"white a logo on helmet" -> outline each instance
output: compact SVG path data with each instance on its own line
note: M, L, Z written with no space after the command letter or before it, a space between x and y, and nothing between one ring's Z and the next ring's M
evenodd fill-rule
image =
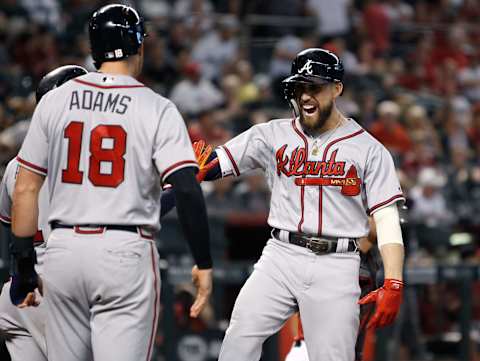
M304 73L305 71L305 74L312 75L313 73L312 62L313 61L309 59L304 65L298 72L300 74Z
M117 49L113 52L115 52L115 58L121 58L123 55L123 53L122 49Z

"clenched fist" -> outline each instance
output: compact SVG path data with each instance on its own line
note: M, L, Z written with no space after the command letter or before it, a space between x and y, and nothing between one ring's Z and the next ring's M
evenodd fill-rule
M371 292L357 302L361 305L367 304L375 302L376 306L375 312L366 327L370 329L373 328L384 327L392 324L394 321L399 311L402 299L404 283L402 281L393 279L385 279L384 284L382 287Z

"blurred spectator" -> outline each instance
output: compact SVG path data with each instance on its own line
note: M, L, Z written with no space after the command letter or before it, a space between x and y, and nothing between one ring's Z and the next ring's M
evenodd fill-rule
M153 88L161 94L165 95L172 87L178 79L179 75L174 64L174 60L168 52L164 41L165 40L159 37L148 37L146 42L147 50L150 55L145 61L144 68L142 75L145 80L158 85L159 86Z
M442 151L441 143L438 134L434 128L431 120L427 117L427 113L425 108L419 105L413 105L407 110L405 118L408 132L413 143L417 144L421 144L424 149L425 155L426 156L433 161L441 157Z
M209 215L224 216L230 212L238 209L238 204L235 203L232 198L233 194L233 185L234 179L231 177L227 177L219 179L212 183L213 184L211 192L205 195L205 202L207 206L208 212Z
M218 118L216 112L211 109L207 109L197 114L196 121L191 123L188 129L190 137L193 142L200 140L205 140L207 144L211 144L212 146L216 146L224 143L231 138L231 134L223 127Z
M468 151L469 146L469 142L467 132L464 125L462 125L459 119L457 112L451 107L447 107L444 112L442 121L443 128L441 129L443 138L442 141L444 144L447 156L451 155L455 149L459 150Z
M233 15L223 15L217 21L217 29L202 36L194 46L192 50L192 58L200 64L203 76L209 79L213 79L217 80L221 75L228 63L235 61L238 55L239 43L236 33L239 26L238 21Z
M403 25L403 27L406 22L410 22L413 18L414 12L412 6L408 2L400 0L387 0L385 4L385 9L386 13L390 20L393 27L399 27Z
M190 115L195 115L208 109L214 108L222 104L224 100L223 94L207 79L202 78L200 65L197 63L189 63L184 67L183 72L184 78L174 86L169 97L182 113Z
M448 186L446 193L448 197L449 203L451 209L462 222L469 224L480 224L480 168L476 165L471 164L469 155L464 149L454 149L451 158L451 163L447 166Z
M358 61L354 53L353 53L347 49L346 41L343 38L337 37L332 39L327 43L325 43L322 47L333 52L342 60L344 67L346 75L353 74L357 74L359 71L359 66Z
M475 152L477 160L480 160L480 103L474 109L472 113L472 121L470 126L468 130L468 137L473 150Z
M410 213L411 219L413 222L425 224L432 227L440 225L453 220L452 213L448 210L445 198L442 192L442 190L446 183L446 176L438 170L432 167L426 167L420 171L417 178L418 182L416 186L411 189L409 196L413 203Z
M239 76L240 84L238 91L238 98L241 104L245 104L252 103L258 100L260 95L259 89L257 85L253 80L253 70L250 63L246 60L242 60L237 63L235 68L236 72Z
M442 248L446 247L449 241L450 228L455 220L452 212L447 206L446 200L442 190L446 183L445 175L434 168L425 168L420 171L418 178L418 185L411 190L409 196L413 204L410 210L410 220L416 228L418 241L421 246L433 253Z
M167 39L167 48L174 56L178 56L182 52L189 48L191 44L191 38L187 27L184 21L178 20L173 22L169 28Z
M390 150L395 156L405 156L407 152L411 150L412 144L410 137L405 128L399 121L400 109L396 103L392 101L382 101L377 108L378 118L372 125L370 129L371 134Z
M187 17L191 15L203 15L208 16L212 14L214 9L212 3L208 0L176 0L174 6L173 11L173 15L177 18L183 18Z
M13 18L18 19L23 19L25 22L28 18L29 14L22 4L20 4L20 2L16 0L3 0L0 4L0 11L5 14L8 18L13 19Z
M213 27L213 16L214 8L210 0L178 0L174 2L173 13L174 18L184 20L189 30L190 35L193 39L197 39Z
M235 198L243 209L248 212L268 213L270 199L270 195L263 172L255 172L244 177L243 176L242 182L235 188L234 193Z
M320 36L324 38L327 37L331 37L346 36L351 27L350 14L352 0L337 0L333 1L329 0L307 0L308 12L316 16L318 21L318 26L317 31Z
M470 59L470 64L465 68L459 72L458 77L459 83L462 88L465 95L469 101L473 102L480 101L480 50L475 50Z
M24 8L28 11L30 18L39 24L48 26L50 28L58 32L62 30L62 24L60 16L60 7L57 0L22 0L20 1Z
M168 0L141 0L141 13L149 20L154 21L157 27L165 28L168 24L168 20L172 13L172 8Z
M431 62L437 66L443 65L447 60L452 60L457 69L463 69L470 63L467 54L471 49L468 44L468 39L466 31L461 24L456 24L448 29L446 36L442 33L438 32L436 35L435 44L431 54Z
M391 21L386 6L380 0L368 0L363 12L363 21L365 26L366 34L365 34L370 40L374 46L375 53L378 57L384 54L390 49L390 39Z

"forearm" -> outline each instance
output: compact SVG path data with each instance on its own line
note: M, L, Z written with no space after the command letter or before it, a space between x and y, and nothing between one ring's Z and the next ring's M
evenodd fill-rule
M207 269L212 267L212 262L210 254L209 229L206 208L202 192L199 185L197 183L192 192L187 192L176 190L175 195L178 216L196 263L199 269Z
M385 244L380 248L380 252L382 257L384 268L384 279L390 279L403 280L404 249L403 245L397 244Z
M385 278L403 280L404 247L403 242L398 211L396 204L391 205L379 210L372 215L375 222L378 243L384 267Z
M12 217L12 233L19 237L26 237L33 236L37 230L38 210L38 190L33 187L20 185L16 185L15 188L13 200Z
M174 173L166 180L173 186L178 217L190 247L194 259L199 269L207 269L212 267L212 262L210 252L210 242L209 229L206 209L203 194L192 169L185 168Z

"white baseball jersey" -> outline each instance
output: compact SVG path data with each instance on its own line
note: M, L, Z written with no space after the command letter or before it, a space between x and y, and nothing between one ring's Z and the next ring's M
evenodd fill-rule
M12 200L16 177L18 173L18 169L19 165L16 159L12 159L8 164L3 177L0 187L0 220L5 223L10 224L11 222L11 218ZM39 241L46 240L50 232L50 228L47 220L49 208L48 201L48 188L47 184L44 184L40 191L38 203L39 210L38 227L38 231L35 237L35 241Z
M358 238L367 235L369 230L368 215L380 208L404 199L392 158L386 148L362 128L358 123L351 119L338 128L324 133L317 137L312 137L303 132L299 120L279 119L255 126L218 148L217 152L223 177L231 174L238 176L251 169L260 168L264 170L272 194L268 222L270 226L289 231L322 236Z
M43 175L47 174L50 193L50 207L49 222L56 221L70 225L103 224L142 225L158 230L160 209L159 198L163 181L176 170L185 167L198 167L183 119L174 104L129 76L90 73L74 79L51 91L44 96L35 110L30 128L17 159L21 166Z

